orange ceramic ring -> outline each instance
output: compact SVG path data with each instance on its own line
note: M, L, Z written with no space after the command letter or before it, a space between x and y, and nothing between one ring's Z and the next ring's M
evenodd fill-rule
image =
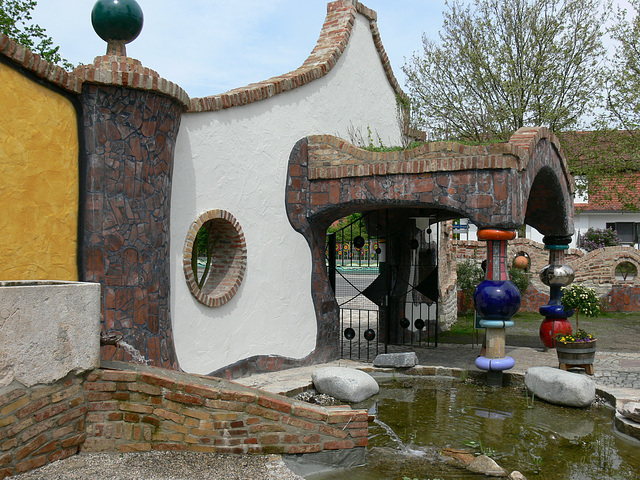
M512 240L516 238L516 230L486 229L478 230L477 237L480 240Z

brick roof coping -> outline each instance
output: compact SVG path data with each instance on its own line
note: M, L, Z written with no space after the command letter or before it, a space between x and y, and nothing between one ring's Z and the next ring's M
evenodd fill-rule
M177 85L162 78L153 70L142 66L140 61L127 57L108 55L96 57L92 65L82 65L76 68L73 72L69 72L62 68L45 60L38 54L33 52L0 32L0 54L39 77L71 93L80 94L83 82L111 85L125 86L130 88L155 91L173 98L186 107L191 103L185 91Z
M335 65L347 46L357 14L361 14L368 19L375 46L388 79L395 92L402 97L406 97L393 73L389 60L382 43L377 25L377 13L356 0L338 0L327 4L327 15L318 40L313 50L301 67L288 73L242 87L236 88L224 93L200 98L192 98L189 112L196 112L215 111L251 103L271 97L280 93L300 87L326 75Z
M545 127L520 128L507 143L497 143L472 146L450 141L430 142L412 149L388 152L374 152L360 148L343 139L330 135L313 135L308 137L309 147L309 178L313 179L376 175L382 172L393 173L416 173L478 169L510 169L523 170L528 166L531 151L540 140L546 138L552 143L562 163L563 171L572 186L573 182L556 136ZM346 157L352 159L346 163Z
M185 108L189 108L190 100L186 92L176 84L163 78L155 71L142 65L140 61L129 57L117 55L105 55L96 57L92 65L80 65L74 70L74 74L83 82L106 85L127 87L142 90L148 90L160 93L170 97L182 104Z
M81 92L82 81L73 74L56 65L45 60L38 54L33 52L26 47L20 44L0 32L0 54L18 64L26 70L47 81L67 91L77 94Z

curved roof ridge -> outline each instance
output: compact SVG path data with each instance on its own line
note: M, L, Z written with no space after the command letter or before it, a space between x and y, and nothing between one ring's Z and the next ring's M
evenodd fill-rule
M326 75L335 65L347 46L355 20L357 14L361 14L369 20L372 36L387 78L396 93L405 99L406 95L402 90L391 68L390 62L383 46L377 24L377 13L356 0L338 0L327 4L327 14L318 40L313 50L303 64L299 68L288 73L270 78L266 80L230 90L224 93L203 97L191 99L189 111L196 112L215 111L251 103L268 98L283 92L297 88Z
M532 151L541 140L546 138L553 146L557 153L561 161L561 167L570 185L572 192L575 187L570 172L566 158L560 144L558 137L546 127L539 126L537 127L522 127L515 132L510 138L508 143L514 147L526 165L528 162Z

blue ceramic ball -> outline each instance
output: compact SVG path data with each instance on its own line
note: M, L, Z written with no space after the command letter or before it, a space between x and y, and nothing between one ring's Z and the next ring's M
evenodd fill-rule
M514 283L509 280L505 281L484 280L479 284L474 293L473 298L476 311L483 319L492 320L508 320L519 310L521 302L520 292Z
M127 43L131 42L138 36L142 29L143 23L143 12L136 0L98 0L93 7L91 14L91 20L95 31L105 41L115 40Z

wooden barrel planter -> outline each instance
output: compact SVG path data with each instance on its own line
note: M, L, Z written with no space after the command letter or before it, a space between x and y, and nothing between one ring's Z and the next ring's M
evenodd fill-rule
M596 345L596 339L588 342L564 342L556 341L556 349L559 362L559 367L564 370L571 368L580 367L585 369L588 374L593 375L593 364L595 359Z

